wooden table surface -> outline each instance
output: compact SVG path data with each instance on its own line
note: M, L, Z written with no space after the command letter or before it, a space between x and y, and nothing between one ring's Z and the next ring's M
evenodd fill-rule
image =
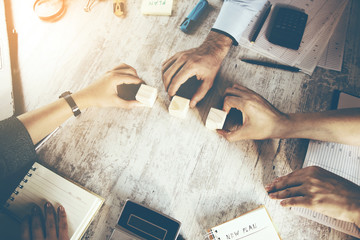
M40 162L62 175L69 178L104 197L106 201L86 233L83 239L108 239L126 199L132 199L163 212L182 222L181 234L184 239L201 239L206 229L238 216L263 204L268 210L283 239L354 239L346 235L293 214L289 209L281 207L278 201L269 199L263 186L275 178L301 168L308 144L308 140L277 140L228 142L204 127L204 121L210 108L218 103L225 88L233 83L238 83L250 88L262 95L282 111L289 112L329 110L333 90L338 89L360 96L360 60L359 1L353 1L345 51L343 70L338 72L317 68L312 76L253 66L240 61L240 57L259 57L256 54L240 47L232 47L220 70L213 89L196 109L190 111L186 119L182 120L170 116L167 111L169 100L161 80L161 63L177 52L198 46L203 41L217 16L223 1L209 0L211 7L193 34L187 35L180 31L179 25L196 4L198 0L174 1L172 16L143 16L140 12L141 0L127 0L127 14L125 18L119 18L112 14L112 0L96 0L91 12L83 12L87 0L65 1L67 10L62 19L52 23L40 21L31 9L34 1L12 0L6 3L10 31L13 27L17 34L10 34L16 108L17 114L37 108L57 99L60 93L66 90L76 91L88 85L110 69L124 62L136 68L139 76L148 84L160 90L155 107L129 110L115 109L89 109L77 118L71 118L61 128L39 151Z

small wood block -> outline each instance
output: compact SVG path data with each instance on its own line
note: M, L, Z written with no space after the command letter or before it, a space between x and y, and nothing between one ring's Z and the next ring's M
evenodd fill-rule
M206 120L206 127L211 130L222 129L227 116L227 113L224 111L218 109L212 108L211 108L209 112L208 116Z
M189 109L190 100L185 98L181 97L175 95L172 99L170 104L169 107L169 111L170 115L180 118L185 118L187 113Z
M153 87L143 84L142 84L139 89L135 97L136 100L140 102L149 107L152 107L154 104L157 97L157 89Z

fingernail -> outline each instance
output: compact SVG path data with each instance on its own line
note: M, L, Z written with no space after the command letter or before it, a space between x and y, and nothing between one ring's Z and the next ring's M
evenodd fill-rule
M268 196L271 198L275 197L276 196L272 193L271 192Z
M59 211L59 212L64 213L64 211L65 211L63 206L61 205L58 207Z
M265 190L268 191L271 189L272 184L268 184L265 186Z

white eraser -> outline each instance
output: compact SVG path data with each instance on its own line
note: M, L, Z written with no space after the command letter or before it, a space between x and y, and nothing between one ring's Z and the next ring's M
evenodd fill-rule
M149 107L152 107L157 97L157 89L153 87L143 84L142 83L135 97L136 100L140 102Z
M207 128L215 131L217 129L222 129L226 119L227 113L224 111L218 109L212 108L211 108L209 112L208 116L206 120L206 124L205 124Z
M170 105L169 106L169 111L170 115L180 118L185 118L187 113L189 109L190 100L182 97L176 96L174 96L171 101Z

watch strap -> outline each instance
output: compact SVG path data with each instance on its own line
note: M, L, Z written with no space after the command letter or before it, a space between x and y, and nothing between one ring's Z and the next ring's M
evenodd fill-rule
M67 91L63 93L58 97L60 98L64 98L70 107L75 117L81 114L81 112L79 108L71 96L71 92L69 91Z

